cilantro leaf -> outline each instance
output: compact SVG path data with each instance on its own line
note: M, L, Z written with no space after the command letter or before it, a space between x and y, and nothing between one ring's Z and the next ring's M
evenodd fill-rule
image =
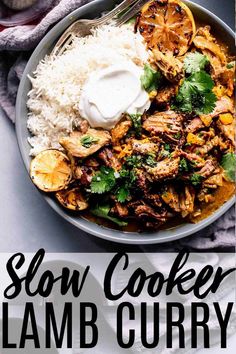
M156 166L157 162L155 159L155 157L153 155L149 154L146 159L145 161L145 165L146 164L151 167L152 167Z
M226 176L231 182L235 182L236 178L235 179L236 165L236 157L234 153L228 153L223 156L221 161L221 165L225 171Z
M200 71L205 69L205 66L209 63L209 59L205 55L198 53L200 52L196 52L194 53L190 53L185 57L184 64L185 72L189 74L192 74Z
M137 155L132 155L127 157L125 163L126 166L131 167L133 168L131 169L138 168L139 168L143 166L143 164L146 164L150 166L154 166L156 164L155 155L156 154L149 153L145 156Z
M196 173L195 173L191 176L190 180L194 187L195 186L199 186L202 182L202 176Z
M155 71L150 65L146 64L145 64L144 68L144 72L142 76L141 77L141 83L143 88L148 92L150 92L156 90L159 86L161 77L161 73L159 71Z
M97 173L93 178L90 186L92 194L93 193L102 194L106 192L108 192L112 190L116 183L116 179L114 171L112 168L110 168L102 166L100 172Z
M160 153L161 157L165 158L170 156L171 152L171 148L170 144L165 144L163 147L163 148Z
M182 172L188 172L189 170L188 162L187 161L185 158L182 158L180 161L179 167L179 171Z
M199 108L196 107L195 109L195 113L199 115L204 114L209 114L213 112L215 108L216 104L216 95L212 92L208 92L201 96L201 100L202 106Z
M91 136L87 135L88 136L83 136L80 140L82 146L86 148L90 148L91 146L92 145L98 142L100 140L97 138L95 138Z
M164 151L163 149L160 153L160 155L162 158L166 158L169 157L171 153L168 151L164 149Z
M174 137L175 139L179 140L182 136L181 132L179 132L175 134Z
M139 137L141 136L142 128L142 115L140 114L129 114L129 116L132 122L135 135L137 136L135 137Z
M118 226L123 227L128 225L128 223L118 219L118 218L113 217L109 215L111 209L109 205L107 204L102 204L100 205L96 205L94 209L93 207L90 211L92 214L98 217L100 217L111 221L118 225Z
M215 94L212 91L214 83L210 75L203 71L201 71L191 75L183 81L175 100L175 104L171 108L185 112L201 114L209 114L214 110L217 99Z
M169 152L171 151L171 147L170 144L165 144L164 147L165 150Z
M134 169L136 167L131 165L130 167L133 167L130 169L127 168L129 167L126 162L122 167L122 168L119 172L120 178L118 182L119 184L118 190L117 188L116 193L116 197L118 202L123 203L130 197L131 191L131 190L134 186L134 182L135 182L137 178Z
M143 166L142 165L142 156L138 155L131 155L126 158L126 162L125 160L127 166L135 168Z
M189 81L189 83L193 85L198 91L202 93L206 93L213 89L214 85L214 82L209 74L204 71L200 71L191 75L187 80Z
M129 20L125 23L127 24L130 24L135 25L136 21L136 17L135 16L133 17Z
M130 195L130 193L129 189L126 185L119 187L116 194L117 200L118 202L123 203L127 200Z
M228 69L230 69L234 68L235 64L235 62L233 61L229 63L226 65L227 70Z

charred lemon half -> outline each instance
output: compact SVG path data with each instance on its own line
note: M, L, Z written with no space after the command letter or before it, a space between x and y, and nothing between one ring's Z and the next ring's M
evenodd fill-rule
M70 182L72 177L72 171L70 161L66 155L60 151L51 149L52 150L46 150L40 153L32 160L30 168L30 175L33 182L39 189L45 192L54 192L59 191L66 188Z
M76 211L80 211L84 210L88 208L88 204L84 197L80 191L79 188L74 188L70 190L65 190L57 192L56 195L57 200L59 201L62 206L70 210Z
M170 53L176 56L180 56L186 53L191 43L196 32L195 22L191 11L184 3L178 0L154 0L147 3L142 9L140 15L137 20L137 27L139 31L145 39L150 49L157 48L163 53Z

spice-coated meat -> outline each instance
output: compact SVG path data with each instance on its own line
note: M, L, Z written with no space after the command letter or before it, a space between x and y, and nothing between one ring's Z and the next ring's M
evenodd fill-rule
M129 120L125 120L118 123L111 131L112 142L115 146L119 144L120 140L125 137L132 125L132 123L130 119Z
M155 63L160 69L163 74L167 79L169 81L173 83L177 83L178 82L183 78L184 74L183 67L183 63L178 59L171 54L168 53L164 54L159 50L158 49L154 49L153 51Z
M205 164L203 168L197 173L200 175L202 176L200 177L207 178L212 175L217 167L217 161L212 159L208 159Z
M147 173L142 170L137 170L136 173L136 185L140 191L146 194L150 193L149 192L149 182L148 178Z
M220 172L211 176L204 181L203 186L203 187L216 189L217 188L222 186L223 184L223 174L221 170Z
M135 215L140 219L148 219L155 220L155 219L161 222L164 222L168 220L169 214L165 211L160 213L155 211L152 207L146 204L142 205L140 205L135 208L134 211Z
M154 136L157 135L161 135L161 136L165 135L169 138L178 141L180 138L181 132L183 131L183 127L182 123L183 121L183 117L179 114L175 112L171 111L166 111L168 112L158 112L146 119L143 125L143 128L149 132Z
M158 104L156 105L167 108L170 104L172 98L176 95L178 90L178 86L176 85L168 85L158 90L157 94L155 98L155 102Z
M234 108L232 100L228 97L225 96L216 102L216 104L215 108L212 113L205 115L201 115L202 122L205 119L214 118L218 116L220 114L229 112L233 113L234 112Z
M104 148L99 152L98 157L102 160L105 165L105 166L110 167L117 171L118 170L120 169L121 165L119 161L114 155L111 149L109 148Z
M235 144L235 122L231 123L232 124L225 125L220 122L220 120L217 121L217 126L222 133L225 138L229 140L234 146Z
M151 177L154 181L157 181L165 179L172 179L176 177L178 173L179 167L180 157L176 157L178 158L168 158L158 162L156 166L152 168L148 168L147 171Z
M78 132L73 132L69 137L65 137L61 138L59 142L64 149L73 156L80 158L85 158L93 154L106 145L111 142L111 137L108 131L92 129L88 129L88 130L85 134ZM84 143L86 140L92 142L86 145Z
M186 132L189 133L194 133L203 128L204 128L204 125L202 121L199 117L196 117L192 119L188 124L185 129Z
M194 188L190 186L187 186L183 189L185 190L181 193L180 194L180 208L182 217L184 218L190 214L193 213L194 209L195 193L195 192Z
M133 140L132 141L133 152L135 153L138 153L143 155L152 153L156 154L158 152L159 148L158 144L152 142L147 139L142 140L138 140L135 139Z
M174 187L175 186L169 185L165 188L165 190L162 194L162 198L165 203L172 209L176 212L180 212L180 203L179 196Z
M157 194L153 194L147 193L144 197L145 201L153 207L155 208L159 208L163 205L160 195L156 193Z
M210 140L203 146L197 149L196 152L201 156L203 156L209 153L211 150L219 145L219 138L220 137L216 136L214 138Z
M195 168L200 168L204 166L205 165L205 161L202 157L195 153L189 153L182 150L180 152L181 156L188 160L189 162L193 164Z
M114 207L112 208L111 213L115 214L116 215L121 218L127 217L129 215L129 211L127 206L123 204L116 202Z

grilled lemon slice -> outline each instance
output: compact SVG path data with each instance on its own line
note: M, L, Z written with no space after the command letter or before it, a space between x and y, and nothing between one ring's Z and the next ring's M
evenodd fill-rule
M154 0L149 2L143 7L140 15L137 21L137 27L142 35L145 39L150 49L157 48L163 53L170 53L176 56L180 56L186 53L191 43L196 32L196 25L191 10L182 2L178 0Z
M32 160L30 168L30 175L33 182L39 189L45 192L55 192L66 188L70 182L72 177L72 172L69 158L63 153L57 150L49 149L51 150L46 150L40 153Z
M88 208L88 204L78 188L74 188L70 190L63 190L56 193L56 197L62 206L70 210L76 211L80 211L84 210Z

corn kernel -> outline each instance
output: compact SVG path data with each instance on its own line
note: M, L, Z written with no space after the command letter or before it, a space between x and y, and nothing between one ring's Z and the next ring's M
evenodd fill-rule
M149 97L150 99L154 99L157 95L157 91L155 90L154 90L149 93Z
M198 136L192 133L189 133L187 136L187 143L190 144L198 145L202 145L204 144L204 140Z
M209 115L201 115L200 118L205 126L209 127L210 126L212 121L212 117Z
M213 93L215 93L215 95L219 98L223 97L224 96L226 92L224 91L226 91L224 87L225 86L219 85L217 87L216 85L213 89Z
M220 114L219 116L219 120L220 120L222 124L227 125L232 123L233 122L233 118L232 114L228 113L224 113L226 114Z

